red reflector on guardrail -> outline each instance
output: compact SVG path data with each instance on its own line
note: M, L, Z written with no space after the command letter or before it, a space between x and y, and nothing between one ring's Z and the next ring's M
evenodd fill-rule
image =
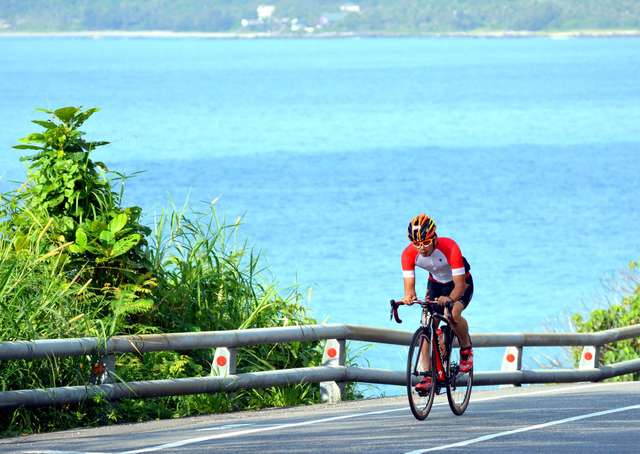
M596 346L585 346L583 349L579 365L579 369L587 369L596 368Z
M520 370L521 364L521 349L514 346L510 346L505 349L501 367L501 371L506 372L514 372ZM513 385L502 385L500 387L510 387Z
M215 351L213 360L212 362L211 375L216 376L226 377L236 372L230 370L231 360L231 353L229 349L225 347L218 347Z

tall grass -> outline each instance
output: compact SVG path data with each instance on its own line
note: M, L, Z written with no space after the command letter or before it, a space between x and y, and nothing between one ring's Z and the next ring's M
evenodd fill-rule
M44 339L89 336L106 337L105 326L110 325L104 315L108 310L109 302L104 298L87 291L87 287L78 282L75 276L66 276L63 269L65 259L64 248L49 249L42 240L51 223L42 224L35 222L30 233L19 242L4 235L0 239L0 340ZM0 361L0 390L40 388L87 384L93 359L86 357L62 358L49 357L33 361ZM71 412L68 407L61 409L45 409L38 412L31 410L19 409L13 412L0 413L0 431L8 434L40 431L98 422L99 418L96 412L101 411L94 405L89 403Z
M279 293L275 286L264 281L256 254L238 239L239 220L229 225L218 217L214 203L204 212L188 212L184 209L160 215L156 220L153 237L150 243L151 260L158 273L158 285L154 292L156 304L155 310L142 314L143 323L165 332L179 332L240 329L317 323L307 313L300 293L294 289L284 296ZM317 402L320 396L317 386L307 384L293 387L262 390L239 391L230 395L198 395L163 399L165 408L174 407L172 416L275 406L284 406ZM123 355L118 361L118 368L127 365L122 376L128 380L143 379L159 372L166 377L184 377L208 374L211 369L212 350L198 350L187 355L169 352L147 355L143 358ZM237 356L237 373L320 365L323 350L319 343L294 343L255 346L239 349ZM128 404L140 409L141 403Z

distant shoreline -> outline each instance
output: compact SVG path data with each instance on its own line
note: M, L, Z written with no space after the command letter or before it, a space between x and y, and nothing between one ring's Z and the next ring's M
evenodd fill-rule
M163 31L105 31L47 32L0 32L0 38L84 38L91 39L114 38L134 38L147 39L151 38L214 39L303 39L382 38L539 38L567 39L572 38L601 38L624 37L640 37L640 30L581 30L557 32L511 31L440 32L436 33L411 34L407 33L347 32L335 32L300 34L291 34L260 32L253 33L219 32L185 32Z

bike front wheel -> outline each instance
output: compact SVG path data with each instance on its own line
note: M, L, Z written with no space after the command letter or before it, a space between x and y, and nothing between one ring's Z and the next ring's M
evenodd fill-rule
M449 329L447 345L447 355L446 364L447 382L446 386L447 390L447 396L450 408L455 415L462 415L468 406L472 390L473 380L473 368L467 373L460 372L459 367L461 359L459 344L461 345L459 339L453 330Z
M436 377L431 359L429 353L431 346L428 330L420 327L413 336L409 349L407 362L406 381L408 398L411 411L416 419L423 420L427 417L430 411L435 397ZM416 390L416 384L427 377L431 377L431 388L427 391L422 391Z

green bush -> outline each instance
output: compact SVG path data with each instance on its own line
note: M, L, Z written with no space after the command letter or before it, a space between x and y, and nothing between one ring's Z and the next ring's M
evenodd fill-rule
M0 206L0 341L94 336L104 340L112 335L240 329L317 323L307 313L301 294L294 288L284 295L263 279L257 254L237 239L240 222L229 224L219 218L212 203L203 213L175 209L158 217L152 230L140 223L142 211L139 207L122 207L124 175L109 171L105 164L90 160L90 153L107 142L88 142L79 128L97 109L65 108L46 112L50 119L33 121L45 130L25 137L16 148L35 152L22 159L29 163L26 182L16 190L2 195ZM22 408L0 414L0 429L4 435L55 430L79 426L185 416L206 413L317 402L320 394L317 385L306 384L289 387L240 391L235 393L182 396L143 400L129 399L111 403L101 399L56 408L40 409ZM88 384L94 359L87 356L26 361L7 361L0 363L0 391ZM203 376L211 371L212 350L161 353L116 356L117 378L124 381ZM237 365L238 373L320 365L323 352L319 343L293 343L246 347L238 350Z
M619 304L611 304L605 308L599 308L592 311L586 319L580 314L573 314L572 321L578 332L592 332L623 327L640 323L640 279L638 279L638 262L632 262L627 277L631 285ZM640 358L640 338L635 338L604 345L601 351L601 363L608 364ZM618 381L627 380L640 380L640 373L634 373L622 376L612 379ZM575 364L579 363L581 353L580 349L573 349Z

